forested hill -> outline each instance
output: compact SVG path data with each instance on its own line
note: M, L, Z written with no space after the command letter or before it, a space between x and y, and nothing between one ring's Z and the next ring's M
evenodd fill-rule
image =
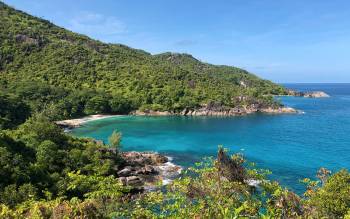
M213 101L229 107L247 105L255 103L269 105L276 104L268 94L285 94L285 89L269 81L260 79L244 70L235 67L211 65L200 61L187 54L167 53L155 55L119 44L107 44L59 27L47 21L14 9L0 2L0 69L1 77L0 82L2 93L11 93L11 98L18 98L24 101L34 111L40 111L45 110L58 118L75 117L95 113L126 113L136 109L146 109L178 111L188 108L195 108ZM242 95L248 98L235 98Z

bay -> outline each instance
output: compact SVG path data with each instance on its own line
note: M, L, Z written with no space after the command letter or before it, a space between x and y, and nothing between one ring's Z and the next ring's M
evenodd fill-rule
M106 142L113 130L117 130L123 133L122 150L151 151L156 151L172 157L174 163L187 167L207 156L215 156L218 145L222 145L233 153L243 153L247 160L256 163L258 168L265 168L272 171L271 179L276 179L283 185L299 193L305 188L298 181L306 177L313 178L320 167L325 167L333 171L343 168L350 168L350 84L285 84L285 86L298 90L305 91L319 90L327 92L332 97L315 99L296 97L278 97L285 105L290 106L302 111L304 113L289 115L273 115L259 114L237 117L184 117L176 116L168 117L122 116L103 119L89 122L80 127L73 130L71 134L81 137L91 137Z

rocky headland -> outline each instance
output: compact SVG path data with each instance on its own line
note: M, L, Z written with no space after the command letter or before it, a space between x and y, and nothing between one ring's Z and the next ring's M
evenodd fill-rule
M129 115L148 116L241 116L250 114L255 113L280 114L287 114L298 113L298 110L288 107L281 106L275 107L263 107L258 104L252 104L248 106L242 107L233 107L233 108L222 106L224 105L213 103L209 103L211 104L206 104L196 109L190 109L186 108L180 112L165 111L145 110L140 110L132 111ZM81 118L64 120L54 122L59 126L68 130L79 127L85 123L91 121L107 118L118 116L121 115L104 115L98 114Z
M301 92L293 90L288 90L288 95L291 96L303 97L310 98L327 98L331 96L326 93L322 91L317 91Z
M231 108L220 105L210 104L212 105L203 105L197 109L184 109L183 111L179 112L162 111L144 110L142 111L138 110L131 113L132 115L155 116L169 116L173 115L188 116L241 116L250 114L255 113L280 114L297 113L297 110L290 107L279 106L277 107L262 107L257 104L253 104L249 106L243 107L235 107Z

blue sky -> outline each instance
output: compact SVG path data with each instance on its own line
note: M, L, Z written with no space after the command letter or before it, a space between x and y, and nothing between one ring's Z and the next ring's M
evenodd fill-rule
M49 20L56 24L76 32L82 33L105 42L120 43L136 48L143 49L154 54L168 51L189 53L201 60L210 63L232 65L246 69L264 78L279 82L350 82L350 0L251 0L247 1L239 0L141 0L62 0L58 1L46 0L5 0L4 2L26 12Z

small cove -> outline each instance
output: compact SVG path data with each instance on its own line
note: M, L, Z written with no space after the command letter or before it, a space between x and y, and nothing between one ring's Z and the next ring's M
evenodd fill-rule
M259 114L237 117L183 117L179 116L165 117L124 116L108 118L89 122L71 132L75 136L95 138L107 142L108 137L114 129L123 133L123 150L148 151L157 151L173 158L174 163L187 167L192 165L206 156L215 156L219 144L227 148L233 153L238 152L243 153L248 160L256 163L258 168L267 168L273 172L271 178L279 180L282 184L298 192L302 192L303 186L299 183L299 179L314 176L320 167L325 167L335 171L341 168L350 168L350 84L288 84L286 86L302 91L321 90L330 94L331 98L314 99L295 97L278 97L284 104L301 110L306 113L291 115L271 115Z

